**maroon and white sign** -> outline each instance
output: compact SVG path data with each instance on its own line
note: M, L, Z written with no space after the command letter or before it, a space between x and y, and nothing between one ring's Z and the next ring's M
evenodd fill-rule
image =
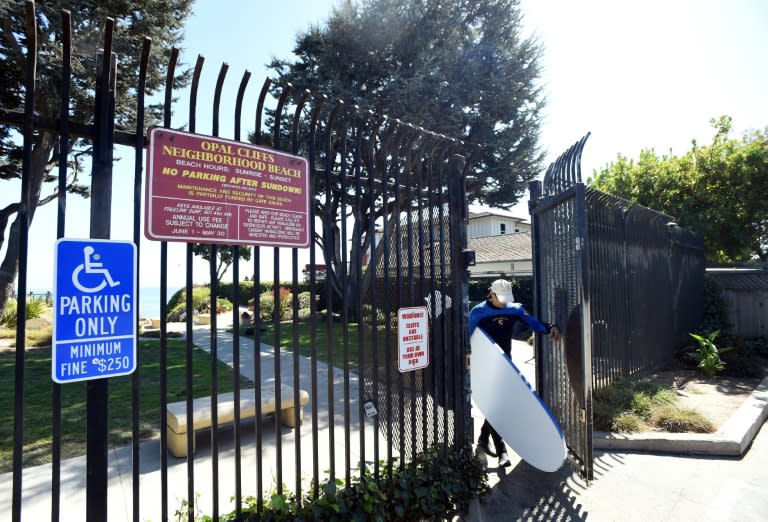
M426 307L407 307L398 309L399 372L404 372L416 370L427 367L429 363L428 336L428 315Z
M147 149L148 177L146 188L145 236L152 240L231 244L249 244L305 248L309 246L309 172L307 159L270 149L230 140L156 127L149 130L149 144Z

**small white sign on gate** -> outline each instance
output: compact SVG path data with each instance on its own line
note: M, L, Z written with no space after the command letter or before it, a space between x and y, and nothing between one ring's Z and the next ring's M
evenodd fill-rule
M406 372L421 369L427 367L429 363L429 347L428 343L429 331L427 307L409 307L398 309L399 372Z

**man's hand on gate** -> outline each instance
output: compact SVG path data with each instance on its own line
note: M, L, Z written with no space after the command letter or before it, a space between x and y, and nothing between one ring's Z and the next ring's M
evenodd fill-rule
M550 329L549 336L554 342L559 342L561 335L560 329L555 325L552 325Z

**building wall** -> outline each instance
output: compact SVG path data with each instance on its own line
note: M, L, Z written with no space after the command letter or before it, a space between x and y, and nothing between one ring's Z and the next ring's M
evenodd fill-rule
M734 333L746 338L768 337L768 290L722 289L722 296L728 306L728 319L732 326Z
M468 228L468 238L497 235L501 234L501 224L505 225L505 233L524 232L530 232L531 229L530 224L523 223L513 218L506 218L499 216L484 216L482 217L470 218Z
M481 277L488 274L502 274L506 276L528 276L532 275L532 260L528 259L520 259L518 260L512 260L477 263L475 266L469 267L470 273L470 277Z

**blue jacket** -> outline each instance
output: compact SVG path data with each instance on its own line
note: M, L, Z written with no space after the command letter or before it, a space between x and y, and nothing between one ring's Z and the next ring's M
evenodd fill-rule
M470 336L476 327L480 326L491 338L497 344L508 354L511 349L511 341L515 334L524 324L536 332L546 334L550 333L551 325L542 322L532 316L518 303L509 303L505 308L496 308L487 300L472 308L469 315L469 330Z

